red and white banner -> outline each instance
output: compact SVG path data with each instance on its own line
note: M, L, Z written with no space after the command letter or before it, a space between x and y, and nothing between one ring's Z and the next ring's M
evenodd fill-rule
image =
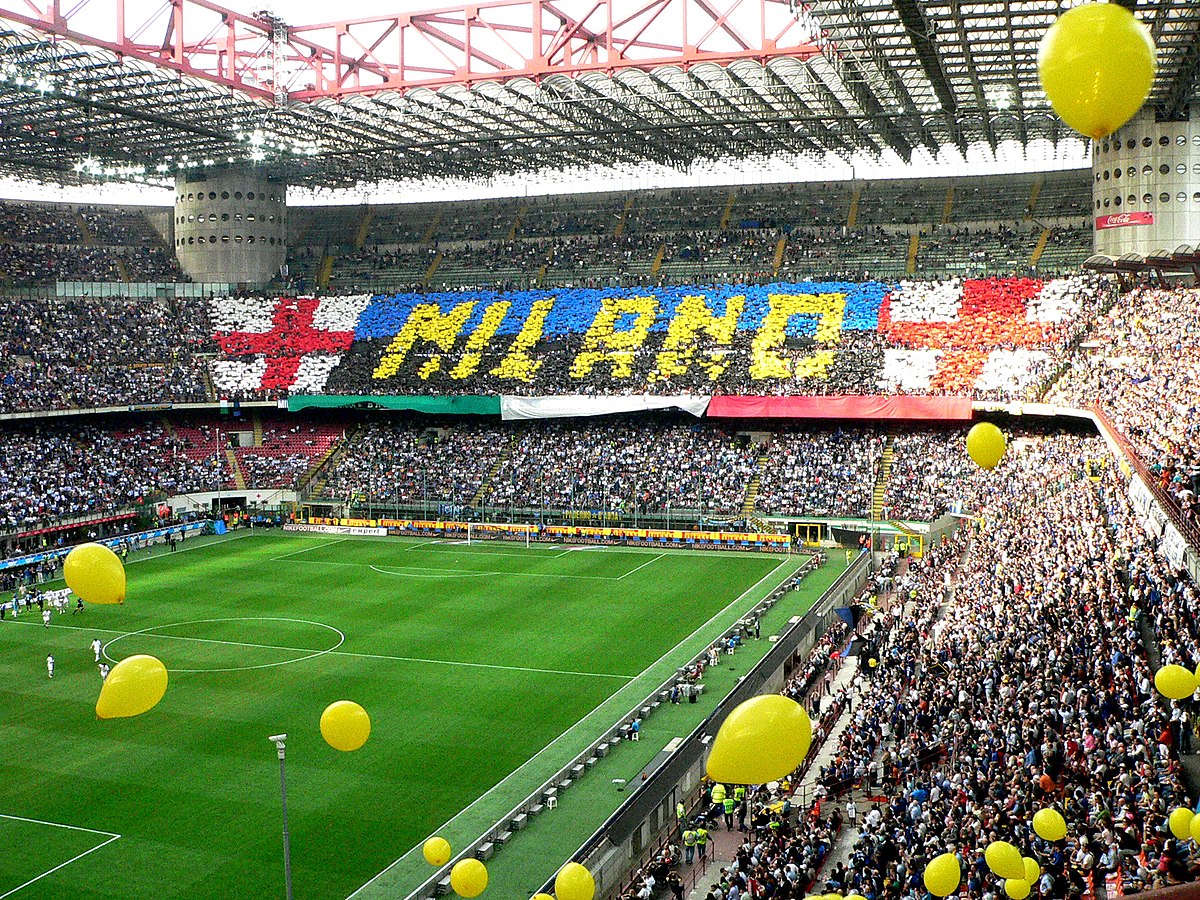
M1102 229L1131 226L1150 225L1154 223L1153 213L1145 212L1129 212L1102 216L1095 218L1095 228Z

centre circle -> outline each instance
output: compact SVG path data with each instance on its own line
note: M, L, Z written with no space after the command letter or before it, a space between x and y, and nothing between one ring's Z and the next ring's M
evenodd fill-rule
M300 649L295 651L305 654L295 658L269 663L242 666L201 668L175 668L167 665L168 672L176 674L228 672L263 669L303 662L335 651L345 642L345 635L339 629L321 622L283 617L232 617L192 620L151 626L114 637L102 646L102 655L112 663L120 662L108 654L109 648L123 639L144 635L172 640L219 644L252 648L283 650L295 649L273 645L162 634L157 632L168 629L201 624L236 622L282 622L311 626L330 631L337 639L336 643L325 649L311 651Z

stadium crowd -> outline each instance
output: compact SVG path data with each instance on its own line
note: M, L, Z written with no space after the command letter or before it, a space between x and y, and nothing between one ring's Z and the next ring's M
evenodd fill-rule
M863 428L839 429L831 430L784 430L773 436L765 449L766 463L762 470L756 507L770 515L794 513L845 518L865 518L870 516L873 485L876 480L883 444L882 435Z
M961 435L953 432L938 431L900 432L894 439L892 468L885 484L882 513L882 519L931 521L947 511L955 501L965 500L961 492L975 474L973 465L963 452Z
M1039 897L1079 897L1103 891L1106 875L1120 875L1126 893L1188 879L1188 850L1165 829L1170 808L1189 805L1177 755L1191 743L1190 705L1163 700L1151 686L1156 658L1192 666L1200 657L1189 612L1196 588L1161 558L1125 500L1125 488L1112 466L1095 482L1082 476L1080 459L1101 453L1098 439L1058 436L1031 441L1013 460L981 482L990 500L987 524L922 560L902 584L909 592L902 623L881 638L880 665L859 697L822 784L832 795L859 784L873 800L846 860L822 876L828 888L873 897L920 898L923 866L941 851L958 854L965 876L958 897L980 898L999 894L999 884L984 866L982 850L992 839L1010 840L1040 863ZM1032 835L1031 814L1047 804L1061 809L1071 828L1067 841L1050 843ZM878 787L870 783L872 766L880 773Z
M192 304L167 305L151 299L91 298L60 299L0 297L0 317L6 324L0 336L0 412L93 407L130 404L203 401L209 397L202 365L185 341L199 330L200 306Z
M326 496L379 506L422 505L432 513L446 512L448 507L459 508L471 502L485 478L505 450L503 433L494 427L469 425L450 428L438 428L403 422L373 421L352 440L332 465L324 491Z
M516 437L510 455L502 462L491 481L483 505L556 508L618 513L626 518L678 509L700 510L702 515L731 517L740 512L746 489L754 470L757 452L746 439L738 439L722 430L705 426L668 426L651 429L632 421L530 427Z
M1196 414L1200 407L1200 290L1144 288L1128 293L1103 316L1090 336L1089 349L1076 355L1069 370L1053 387L1047 402L1073 406L1100 404L1177 501L1183 515L1189 522L1200 524L1197 496L1200 492L1200 422Z
M142 422L111 427L88 423L10 425L0 432L0 456L5 460L0 470L0 530L25 530L40 527L58 519L103 514L147 502L154 497L212 489L221 471L222 458L217 454L201 459L190 458L182 441L169 435L161 423Z

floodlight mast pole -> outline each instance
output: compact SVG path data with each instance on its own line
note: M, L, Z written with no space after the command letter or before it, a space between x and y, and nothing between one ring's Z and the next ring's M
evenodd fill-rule
M280 766L280 772L282 811L283 850L284 858L286 900L293 900L293 896L290 859L290 841L287 811L285 766L285 750L286 734L272 735L267 739L275 743Z

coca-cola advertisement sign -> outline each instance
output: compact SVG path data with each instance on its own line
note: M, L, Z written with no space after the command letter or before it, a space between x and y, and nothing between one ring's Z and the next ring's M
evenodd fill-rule
M1152 213L1146 212L1129 212L1102 216L1095 218L1095 228L1102 229L1131 226L1150 225L1154 223L1154 217Z

